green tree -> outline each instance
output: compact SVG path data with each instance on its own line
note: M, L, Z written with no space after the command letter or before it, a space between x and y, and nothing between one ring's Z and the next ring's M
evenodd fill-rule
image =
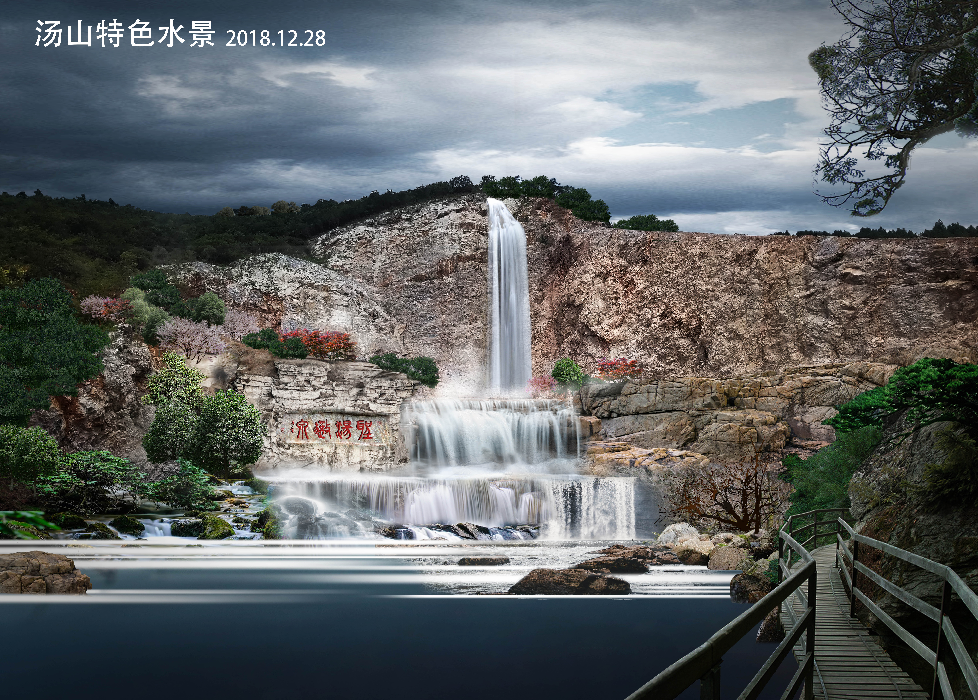
M211 325L219 325L223 324L226 312L225 303L213 292L209 291L196 298L183 302L180 315L198 322L205 322Z
M32 410L49 408L51 396L77 395L77 385L98 375L103 367L99 352L110 342L107 333L96 326L79 322L73 312L70 295L57 280L46 278L30 281L21 288L0 289L0 422L25 425Z
M615 222L611 227L622 229L644 231L655 231L678 232L679 228L675 221L670 219L660 220L653 214L648 215L638 215Z
M839 207L853 200L850 212L857 217L878 214L905 181L913 149L936 136L956 129L960 135L978 135L978 5L972 0L928 0L921 2L894 0L833 0L833 5L850 29L838 43L816 49L808 58L817 74L824 103L832 118L815 172L827 184L840 187L841 192L821 195L823 201ZM868 173L867 168L881 160L884 166Z
M0 425L0 478L8 478L32 486L38 479L55 474L59 471L65 456L54 439L40 427L26 428L9 425Z
M146 298L146 292L136 287L127 288L119 298L129 301L133 311L133 321L138 327L144 340L150 345L158 345L160 341L157 332L159 328L170 319L170 315L162 308L149 303Z
M232 391L224 391L204 398L191 440L182 455L197 465L219 476L228 477L242 474L245 467L256 462L262 454L264 429L258 409L247 401L245 395Z
M184 454L193 439L199 416L193 406L179 401L171 401L157 406L153 422L143 438L142 444L150 461L158 463L175 459Z
M294 202L288 202L284 200L280 200L272 204L271 211L276 214L281 214L300 213L300 207Z

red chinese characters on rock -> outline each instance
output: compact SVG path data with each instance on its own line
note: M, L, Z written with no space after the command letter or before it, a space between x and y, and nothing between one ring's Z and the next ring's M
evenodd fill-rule
M371 431L372 421L357 420L356 428L359 432L358 440L366 440L373 439Z
M310 426L314 436L320 440L354 440L353 431L357 431L356 441L374 440L374 436L372 432L373 421L363 420L357 420L354 427L354 422L349 419L335 420L335 429L331 429L330 421L324 420L317 420L312 422L306 418L291 422L290 433L298 440L313 440L309 433Z

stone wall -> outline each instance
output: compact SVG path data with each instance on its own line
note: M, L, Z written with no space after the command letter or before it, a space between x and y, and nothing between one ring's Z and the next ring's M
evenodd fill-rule
M256 466L256 471L278 468L325 467L332 471L385 471L408 459L408 448L402 435L400 416L402 402L414 397L420 385L402 374L384 371L372 364L364 362L327 362L311 359L298 360L275 360L273 372L254 374L240 368L231 384L257 406L268 429L265 454Z

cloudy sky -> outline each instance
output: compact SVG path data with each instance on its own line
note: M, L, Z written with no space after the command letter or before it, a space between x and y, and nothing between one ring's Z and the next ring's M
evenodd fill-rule
M919 231L938 219L978 225L978 141L945 134L915 153L909 180L882 215L863 221L822 203L811 190L821 131L828 122L807 57L812 49L840 38L845 28L827 0L460 1L258 2L41 1L9 4L0 20L0 190L107 199L163 211L209 213L231 206L355 198L376 190L409 188L458 175L548 175L607 201L615 217L646 213L673 218L687 231L761 233L782 230L904 226ZM38 21L61 21L61 46L36 46ZM96 25L117 20L125 30L119 47L101 46ZM213 46L192 46L191 23L211 21ZM154 45L133 47L129 25L147 22ZM80 19L83 41L92 25L92 46L67 46L69 25L75 42ZM185 43L160 41L172 19Z

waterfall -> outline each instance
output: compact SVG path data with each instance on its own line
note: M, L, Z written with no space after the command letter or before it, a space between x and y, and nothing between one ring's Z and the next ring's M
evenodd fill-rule
M577 456L579 435L578 424L573 409L559 400L497 399L493 400L445 400L418 402L408 405L404 412L405 422L411 426L415 436L411 459L414 464L439 467L495 464L499 465L536 464L552 459L566 460ZM565 468L574 469L569 463Z
M304 498L309 501L308 516L315 506L317 520L335 528L339 522L358 516L352 509L340 512L354 504L361 513L370 512L376 518L418 528L435 524L473 523L487 527L527 525L540 526L542 537L549 539L633 539L635 535L635 479L631 477L593 477L573 475L481 476L445 478L423 477L321 475L318 479L269 479L276 499ZM312 531L325 534L325 527L320 525Z
M490 349L489 386L493 392L506 392L525 389L531 374L529 297L525 231L501 201L488 197L487 202L489 222L489 246L488 255L490 282L491 342Z

